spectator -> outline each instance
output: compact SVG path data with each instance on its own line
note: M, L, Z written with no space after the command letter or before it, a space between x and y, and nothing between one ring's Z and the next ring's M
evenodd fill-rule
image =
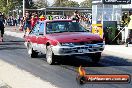
M33 13L31 19L31 30L33 28L38 20L38 18L37 14Z
M76 22L79 22L80 18L78 11L75 11L73 17L72 15L72 20L76 20Z
M13 20L13 26L17 26L17 19L15 17Z
M0 20L0 25L1 37L1 41L3 42L4 29L4 25L2 20ZM0 18L1 18L1 17L0 16Z
M1 41L3 42L4 29L4 22L3 24L4 19L4 15L0 12L0 25L1 37Z
M27 33L28 35L31 29L31 22L30 15L27 11L24 18L24 30L25 28L24 36L24 38Z
M0 12L0 20L4 23L5 22L4 19L4 14Z
M17 21L17 23L20 24L21 18L18 14Z
M126 41L127 43L127 47L128 45L128 43L132 42L132 14L130 12L130 22L128 24L128 37Z

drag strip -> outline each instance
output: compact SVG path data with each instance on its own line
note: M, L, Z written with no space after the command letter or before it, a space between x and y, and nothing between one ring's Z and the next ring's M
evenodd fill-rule
M41 79L51 83L52 84L58 87L63 88L102 88L102 87L107 88L105 87L110 88L131 88L132 84L132 83L128 84L119 84L121 85L115 84L88 84L81 86L76 82L76 77L78 69L78 68L81 64L86 70L88 74L131 74L132 76L132 60L125 58L116 57L111 55L106 54L108 53L103 54L101 62L99 64L95 64L91 63L88 57L78 56L75 58L66 58L68 57L62 58L61 64L57 65L48 65L47 63L44 55L41 55L37 58L35 58L33 59L28 56L27 51L24 45L24 40L20 38L17 38L9 36L5 36L5 42L1 43L0 44L0 58L4 61L14 65L21 69L26 71L29 72L37 77L40 77Z

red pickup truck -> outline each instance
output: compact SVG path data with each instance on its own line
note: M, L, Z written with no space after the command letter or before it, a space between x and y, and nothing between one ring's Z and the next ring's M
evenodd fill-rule
M46 20L37 22L36 24L30 33L25 38L25 44L27 48L28 52L29 55L33 58L37 57L38 55L38 53L46 54L46 58L48 63L50 64L54 64L57 60L56 60L58 56L70 56L83 54L88 55L91 57L92 61L98 63L101 57L101 53L104 49L104 46L103 39L99 37L100 36L88 32L84 27L80 25L80 23L72 21L73 20L62 19L64 20Z

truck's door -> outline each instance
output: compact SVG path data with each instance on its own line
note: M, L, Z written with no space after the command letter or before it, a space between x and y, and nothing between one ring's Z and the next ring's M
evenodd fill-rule
M31 42L34 49L37 50L37 46L38 48L37 43L37 39L39 34L39 30L38 32L40 25L39 27L39 22L37 23L36 24L32 30L30 34L30 42Z
M39 50L40 51L45 54L46 50L46 39L44 31L44 26L45 28L44 22L40 22L39 25L40 26L39 29L39 35L37 39L37 42Z

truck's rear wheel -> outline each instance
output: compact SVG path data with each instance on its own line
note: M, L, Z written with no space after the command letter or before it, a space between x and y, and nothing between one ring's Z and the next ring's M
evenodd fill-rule
M28 54L29 54L31 58L36 58L38 56L38 52L37 52L34 50L33 49L31 43L28 43L27 50L28 48Z

